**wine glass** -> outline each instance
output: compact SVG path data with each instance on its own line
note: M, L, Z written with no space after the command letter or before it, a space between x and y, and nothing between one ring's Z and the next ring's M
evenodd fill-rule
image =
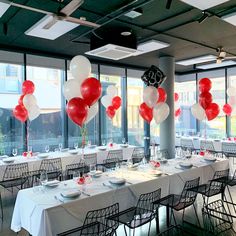
M102 140L102 145L105 146L106 144L106 140L104 140L106 139Z
M17 148L13 148L12 151L13 156L15 157L17 154Z
M94 164L90 164L89 168L90 166L90 172L91 174L95 174L96 172L96 165Z
M50 149L49 145L46 145L45 147L45 151L47 154L50 150Z
M126 139L124 138L122 138L122 143L125 144L126 143Z
M74 149L78 149L78 143L76 141L74 144Z
M74 171L73 174L73 179L76 183L79 177L80 179L80 172L78 171Z
M62 151L62 143L59 143L58 147L60 152Z
M47 172L46 171L42 171L40 175L40 181L41 185L45 185L47 183L48 179Z
M91 145L91 140L88 140L87 145L89 148Z

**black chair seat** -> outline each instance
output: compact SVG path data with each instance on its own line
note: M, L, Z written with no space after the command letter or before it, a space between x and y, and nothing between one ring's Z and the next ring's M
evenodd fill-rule
M23 177L21 178L17 178L9 180L1 181L0 184L2 186L5 188L10 188L14 187L23 186L25 184L28 179L27 177Z
M229 179L227 182L228 185L231 186L231 187L236 185L236 179L232 178L234 179Z

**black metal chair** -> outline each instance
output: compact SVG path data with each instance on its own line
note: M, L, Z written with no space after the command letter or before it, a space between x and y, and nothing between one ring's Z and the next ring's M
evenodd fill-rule
M140 163L143 159L144 157L145 159L144 147L135 147L133 151L131 159L132 159L133 164L138 163Z
M222 152L227 158L231 157L235 158L236 156L236 143L234 142L222 142Z
M198 189L200 178L201 177L199 177L192 180L186 181L183 189L181 194L179 195L175 194L171 194L153 203L159 205L166 206L167 217L166 217L168 227L171 223L171 218L173 217L175 224L176 225L177 225L176 220L174 214L174 210L177 211L183 210L182 219L182 223L184 220L185 209L188 207L193 206L194 210L199 226L200 226L200 224L197 213L196 208L194 204L195 201L197 196L197 192L192 190L194 189ZM171 210L171 214L169 218L169 215L169 207Z
M192 151L191 152L191 153L195 150L193 142L193 140L188 138L181 138L180 142L181 146L181 149L185 151L188 150Z
M119 224L118 222L110 219L110 217L119 213L119 204L117 203L102 209L94 210L88 212L84 221L83 226L74 229L58 234L58 236L108 236L117 235L116 232L117 227L118 228Z
M40 163L39 173L37 177L39 177L41 172L45 171L47 174L49 180L54 179L58 179L62 177L62 167L61 158L54 158L52 159L48 159L42 160L41 165Z
M124 225L125 236L126 235L127 236L126 226L130 229L133 229L133 235L135 235L135 229L145 224L149 223L149 225L148 236L150 233L151 222L155 217L158 225L158 213L154 207L153 201L154 202L160 199L161 195L161 189L157 190L149 193L141 194L138 201L136 206L130 208L110 217L110 219L118 222L119 223Z
M112 150L108 152L108 156L107 156L106 160L103 161L103 166L108 169L111 169L116 167L116 165L121 163L123 159L123 151L121 150Z
M200 148L201 150L205 150L209 152L214 154L217 153L213 144L213 141L207 140L201 140L200 143Z
M213 178L206 184L201 185L195 190L193 191L196 191L201 194L203 198L203 203L205 207L208 203L210 197L215 196L219 194L221 194L222 201L224 199L224 195L227 179L228 179L229 169L227 169L225 170L215 171Z
M224 201L220 200L217 200L204 206L203 211L203 216L204 228L206 232L206 235L236 235L236 233L233 228L233 219L230 213L231 212L227 212L225 205Z
M73 173L77 171L78 171L83 174L84 173L88 173L89 171L89 167L84 163L86 162L81 160L79 163L75 163L67 165L66 164L65 175L65 179L72 179L73 177Z

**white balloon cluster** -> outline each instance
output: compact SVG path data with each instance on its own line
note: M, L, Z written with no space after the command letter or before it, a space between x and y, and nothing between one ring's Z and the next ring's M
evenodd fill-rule
M28 117L30 121L31 121L37 118L40 114L40 109L38 105L37 106L37 101L36 97L32 94L26 94L25 96L24 94L23 100L24 101L22 101L25 108L27 109L28 113Z
M194 104L191 108L191 112L193 116L197 119L201 121L205 119L206 117L205 111L202 106L198 103Z
M82 97L81 92L81 85L85 79L86 79L90 76L91 72L91 64L89 60L85 57L80 55L78 55L73 58L72 59L70 63L70 71L72 75L73 78L65 82L63 89L63 91L65 98L69 101L73 98L78 97ZM96 103L89 107L87 118L85 122L84 123L86 124L94 118L98 112L98 103Z
M228 99L228 104L232 107L233 111L232 113L235 113L236 111L236 88L232 86L227 89L227 94L229 98Z

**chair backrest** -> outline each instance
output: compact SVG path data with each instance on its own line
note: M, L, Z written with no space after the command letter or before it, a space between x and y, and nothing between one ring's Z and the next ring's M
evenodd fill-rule
M139 212L139 214L143 214L152 212L154 209L154 207L153 202L158 201L160 199L161 195L161 190L160 188L156 190L155 191L143 194L141 194L138 200L136 207Z
M85 164L89 166L91 164L95 164L96 166L97 162L97 153L93 153L89 154L84 154L84 158Z
M4 172L3 179L4 181L14 179L25 177L26 177L29 171L28 168L28 163L20 163L18 164L13 164L7 165L5 170Z
M40 171L46 171L49 175L49 173L53 173L58 172L58 173L62 171L62 167L61 158L54 158L52 159L48 159L42 160L41 164L40 165Z
M83 225L85 226L90 224L98 222L99 223L99 227L95 227L92 229L86 229L82 231L81 235L92 235L91 232L92 231L93 231L93 235L113 235L118 227L119 225L120 224L116 221L110 220L108 218L114 215L119 213L119 203L116 203L112 205L104 208L90 211L87 214Z
M233 143L229 142L222 142L222 152L226 154L229 153L227 154L232 154L233 156L236 155L236 143L232 142Z
M181 138L180 144L181 142L181 147L185 148L194 149L193 140L191 139Z
M192 205L195 201L196 200L198 187L199 185L200 177L193 179L185 182L184 188L183 188L180 199L180 203L184 205L184 207Z
M89 168L85 163L84 161L80 161L79 163L75 163L67 165L66 166L65 175L67 179L70 178L68 179L72 178L74 172L77 171L82 172L80 173L85 173L89 172Z
M228 178L229 174L229 169L224 169L226 170L215 171L213 178L214 179L224 178Z
M108 152L107 160L108 159L112 159L116 158L120 160L123 160L123 150L112 150Z
M200 149L206 150L214 152L215 150L213 143L213 141L207 140L201 140L200 143Z
M144 147L135 147L132 154L132 160L133 164L141 162L145 156L144 149Z

